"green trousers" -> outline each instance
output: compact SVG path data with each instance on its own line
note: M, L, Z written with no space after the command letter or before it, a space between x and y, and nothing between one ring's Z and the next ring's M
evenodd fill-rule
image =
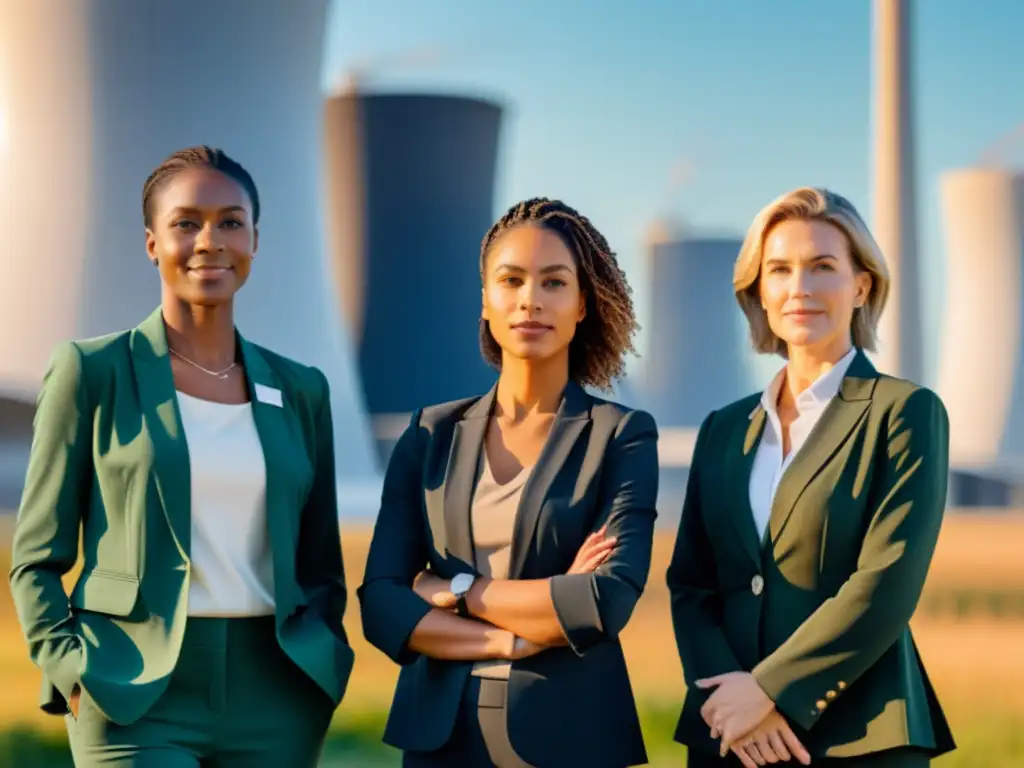
M228 619L189 618L180 655L166 691L143 717L130 725L117 725L105 717L85 690L80 697L77 719L66 715L70 746L76 767L172 768L316 768L334 708L332 700L282 652L276 639L273 617Z

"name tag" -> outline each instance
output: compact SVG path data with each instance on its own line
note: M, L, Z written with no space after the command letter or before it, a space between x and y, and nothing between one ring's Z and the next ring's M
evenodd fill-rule
M278 389L256 383L254 386L256 398L260 402L279 407L283 407L282 392Z

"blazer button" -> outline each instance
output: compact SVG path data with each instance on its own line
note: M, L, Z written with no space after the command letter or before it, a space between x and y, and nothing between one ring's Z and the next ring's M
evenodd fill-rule
M837 694L834 690L830 690L826 692L826 699L828 700L832 700L836 698Z
M827 703L823 700L819 700L816 702L816 706L819 711L823 711L827 708Z
M756 574L752 577L751 584L751 590L754 595L758 596L762 594L764 586L764 579L760 574Z

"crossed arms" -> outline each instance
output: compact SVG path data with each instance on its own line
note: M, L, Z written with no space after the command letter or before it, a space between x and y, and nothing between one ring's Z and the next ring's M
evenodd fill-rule
M421 430L418 411L393 451L385 478L382 500L367 561L364 581L358 590L364 633L369 642L400 664L409 664L421 656L450 660L517 659L551 647L568 645L580 656L597 643L616 637L628 620L646 582L652 545L657 487L657 432L652 418L643 412L632 412L623 419L606 454L595 531L585 540L568 572L550 578L523 580L477 579L466 599L471 618L458 617L449 609L454 603L447 582L424 570L429 562L429 539L423 506Z

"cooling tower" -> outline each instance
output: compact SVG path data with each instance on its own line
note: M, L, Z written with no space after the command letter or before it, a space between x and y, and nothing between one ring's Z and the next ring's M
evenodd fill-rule
M917 216L915 190L914 130L911 59L910 0L874 0L874 70L873 159L874 163L872 227L874 235L887 261L893 285L888 304L880 320L877 365L884 372L919 382L923 380L917 239Z
M358 356L364 399L375 420L378 439L384 439L417 407L486 392L496 375L481 359L478 339L481 293L478 264L480 243L494 218L494 188L502 110L498 105L477 99L434 95L371 94L338 92L327 100L325 113L328 186L328 229L341 302Z
M733 295L732 286L733 265L742 243L739 238L685 237L676 240L656 240L649 245L650 313L647 328L649 341L644 355L643 375L635 386L642 404L652 412L664 434L665 448L671 443L689 444L687 433L675 434L667 430L683 428L695 431L710 411L752 392L744 352L745 321Z
M323 243L320 60L328 0L219 2L188 0L167 3L127 0L0 2L0 109L6 133L6 149L0 149L0 242L0 389L35 394L53 344L64 339L102 334L136 325L160 302L158 275L145 256L140 197L146 175L173 149L203 143L222 147L251 170L261 193L260 249L250 281L238 297L238 328L250 339L323 370L331 382L338 474L346 511L375 511L379 497L379 478L346 334L342 333Z
M1003 170L974 168L945 173L940 180L941 203L947 250L947 284L938 389L948 409L951 428L951 461L960 466L996 471L1010 481L1024 483L1024 312L1024 177Z

